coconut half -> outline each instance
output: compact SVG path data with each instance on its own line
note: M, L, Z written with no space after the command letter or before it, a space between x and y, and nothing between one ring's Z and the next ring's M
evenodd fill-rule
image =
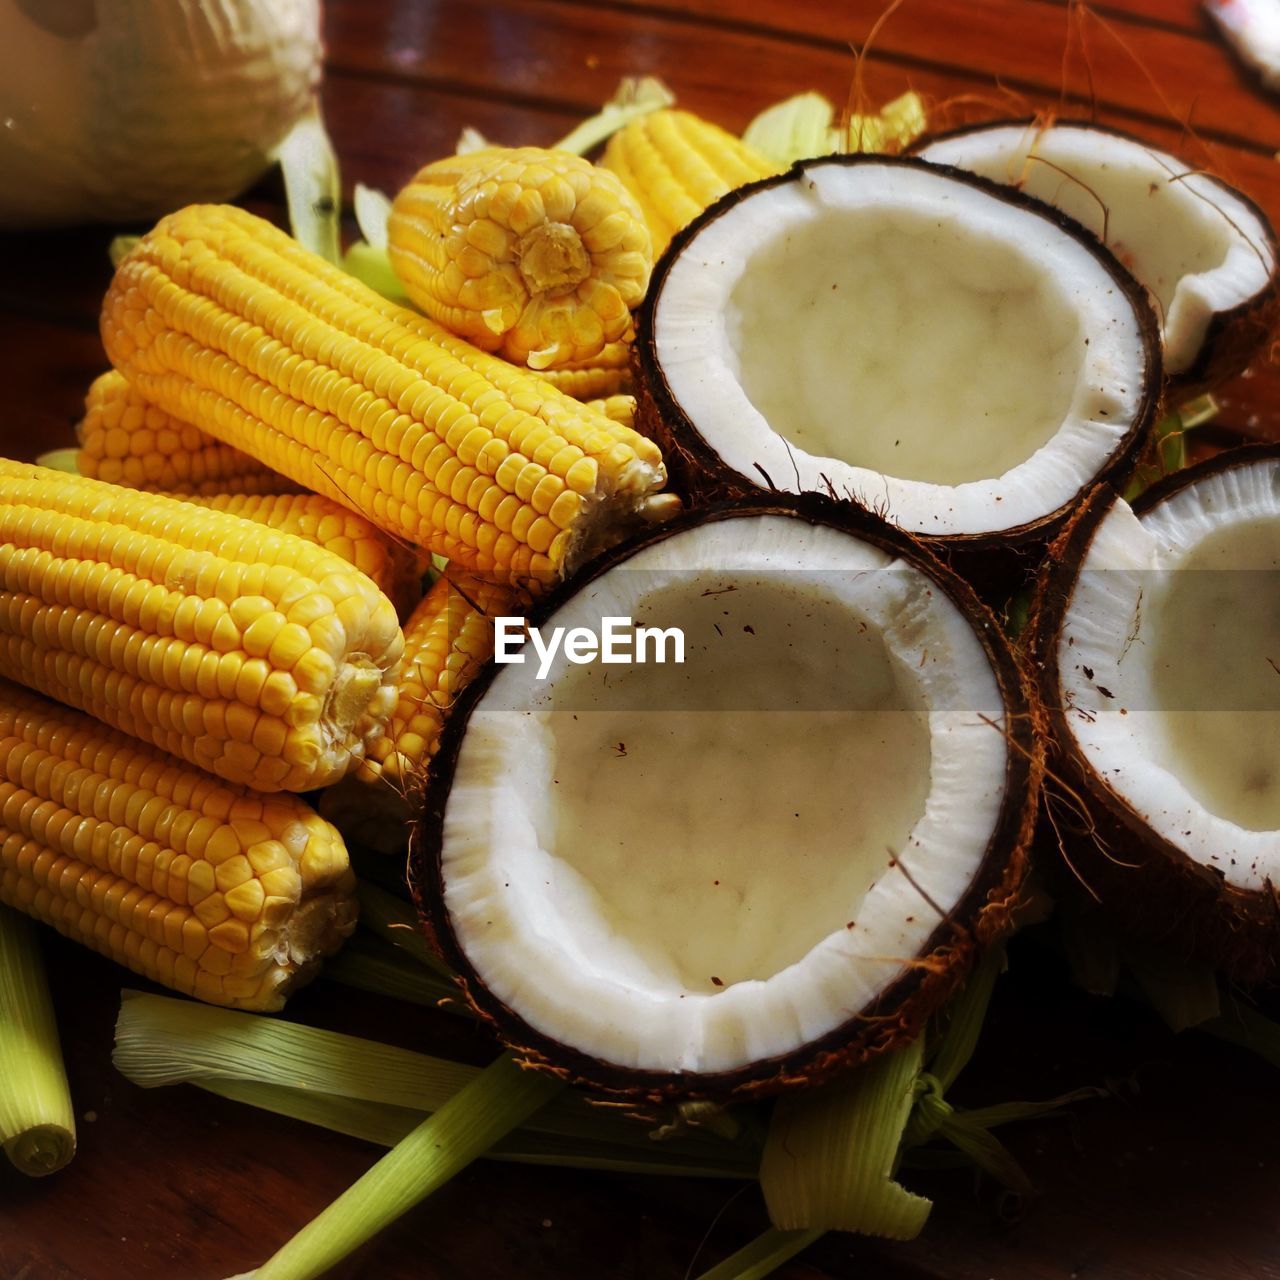
M684 633L685 662L556 664L542 680L529 644L524 665L493 665L459 700L443 734L410 853L411 878L426 922L475 1005L529 1061L601 1090L634 1097L717 1097L764 1092L818 1077L914 1034L964 973L974 950L1002 932L1021 878L1039 774L1038 748L1022 679L990 615L970 589L898 533L818 498L796 509L758 503L684 516L622 552L607 554L531 619L545 637L556 627L598 630L608 616Z
M1073 805L1087 809L1086 833L1068 851L1080 877L1102 904L1144 934L1167 938L1248 980L1274 973L1280 954L1280 629L1280 447L1238 449L1178 474L1149 491L1135 506L1099 492L1058 546L1042 587L1037 628L1043 694L1064 779L1074 788Z
M1186 394L1215 385L1242 369L1275 327L1277 296L1277 245L1274 231L1260 208L1224 182L1132 136L1088 122L1058 122L1050 126L1024 121L1008 124L966 127L928 142L915 153L929 161L967 170L1014 187L1067 213L1101 238L1153 297L1161 323L1165 371Z
M1091 235L1046 206L985 180L915 160L874 156L839 156L801 164L786 174L731 192L679 235L659 265L638 325L639 425L659 441L680 482L696 497L765 489L830 493L876 511L903 530L957 547L1006 545L1046 538L1099 477L1121 480L1154 419L1160 375L1157 324L1142 291Z

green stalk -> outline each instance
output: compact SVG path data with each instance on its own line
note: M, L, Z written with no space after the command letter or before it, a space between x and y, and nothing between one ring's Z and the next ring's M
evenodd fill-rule
M503 1054L471 1083L398 1144L368 1172L253 1274L253 1280L315 1280L452 1178L550 1100L563 1086L561 1081L541 1073L523 1070L509 1054Z
M750 1243L702 1275L698 1280L762 1280L778 1267L821 1237L825 1232L816 1229L783 1231L771 1227Z
M12 1163L25 1175L42 1176L58 1171L71 1160L76 1144L74 1115L36 929L26 917L0 906L0 1142Z
M418 918L412 907L391 894L362 879L358 891L361 923L398 949L447 978L453 978L448 969L430 947L420 929Z

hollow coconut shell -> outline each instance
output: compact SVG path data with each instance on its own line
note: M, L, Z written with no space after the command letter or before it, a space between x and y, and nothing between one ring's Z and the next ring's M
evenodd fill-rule
M1257 290L1233 306L1213 313L1193 360L1176 369L1172 360L1166 360L1166 398L1174 405L1209 391L1242 372L1276 332L1280 322L1280 245L1265 212L1247 195L1213 174L1186 164L1127 131L1085 120L1058 120L1048 124L1032 119L970 124L916 140L908 153L928 160L931 152L950 163L954 146L981 139L986 134L1054 131L1062 134L1085 133L1097 136L1105 143L1130 144L1148 156L1157 157L1162 180L1170 187L1188 175L1194 175L1199 199L1208 204L1217 194L1228 209L1227 218L1240 221L1235 230L1259 238L1258 250L1270 257L1270 275ZM1137 198L1149 198L1148 183L1143 182ZM1063 172L1059 166L1050 166L1055 176Z
M1027 643L1048 735L1042 846L1059 850L1054 879L1060 892L1070 895L1086 912L1100 913L1125 931L1222 970L1229 978L1247 984L1274 981L1280 972L1280 890L1269 880L1261 891L1249 892L1228 883L1220 870L1196 859L1157 832L1125 796L1116 791L1087 759L1072 731L1056 654L1076 576L1104 519L1120 499L1110 487L1098 486L1050 548L1033 603ZM1244 446L1173 473L1144 492L1131 506L1138 517L1200 481L1235 468L1280 457L1280 445Z
M1008 751L1002 803L979 867L958 904L930 935L926 946L874 1000L828 1034L789 1053L754 1062L734 1071L695 1073L635 1069L590 1056L535 1028L485 986L461 945L446 905L441 859L446 805L468 724L501 669L492 661L462 693L444 728L410 839L408 878L426 936L453 973L470 1006L524 1063L604 1096L657 1105L690 1099L747 1100L817 1083L917 1037L927 1021L963 981L978 954L1008 934L1027 867L1043 770L1041 718L1032 683L1012 654L995 619L969 586L910 538L860 509L813 494L780 500L758 495L684 514L601 555L574 578L538 604L528 621L541 628L563 605L634 554L682 532L740 516L779 515L848 532L924 571L970 621L995 675L1006 713Z
M1140 334L1144 370L1129 428L1086 482L1066 500L1023 524L986 531L938 536L912 529L921 544L975 587L982 598L997 603L1034 580L1047 545L1062 531L1091 487L1099 482L1121 490L1150 445L1152 430L1162 411L1163 377L1159 323L1146 291L1094 235L1070 216L1015 189L952 166L929 163L912 156L840 155L799 162L784 174L740 186L711 205L674 237L653 270L650 287L636 318L637 334L631 357L636 404L635 427L660 444L672 487L691 507L767 494L782 496L792 491L789 469L772 476L758 467L751 473L731 467L712 446L683 409L664 372L655 337L655 312L674 264L700 233L752 194L802 179L810 166L887 166L938 172L971 189L995 195L1004 203L1030 212L1071 236L1111 276L1115 292L1133 311ZM874 514L898 524L895 513L870 500L862 501L826 483L808 491L870 508Z

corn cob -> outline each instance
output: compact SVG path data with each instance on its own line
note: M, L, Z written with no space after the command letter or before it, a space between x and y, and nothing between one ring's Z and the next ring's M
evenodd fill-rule
M630 310L643 299L652 265L652 246L643 213L615 175L569 153L532 148L489 148L441 160L423 168L396 198L388 222L388 251L393 268L416 305L453 332L512 361L540 370L592 358L630 328Z
M451 570L435 582L405 625L405 650L397 704L383 733L372 742L360 767L321 797L321 811L351 839L391 854L403 850L411 814L410 793L422 780L436 748L448 709L477 671L494 653L494 616L525 613L528 600L506 586Z
M0 900L155 981L210 1002L249 1010L274 1010L355 927L355 883L343 842L335 829L295 796L268 797L217 780L76 712L0 681Z
M602 166L616 172L643 210L653 237L655 255L660 254L674 234L725 193L748 182L780 172L779 166L719 127L683 110L664 109L641 116L613 135L601 161Z
M629 342L622 341L609 344L596 358L541 373L543 377L563 393L585 403L622 394L630 394L633 386L630 362L631 346Z
M401 618L409 613L421 597L421 580L430 565L427 556L393 540L361 517L320 494L300 493L267 495L229 494L184 497L189 503L254 521L278 531L298 535L341 557L366 575L392 602ZM616 421L625 421L626 403L602 402L600 411ZM630 397L617 397L618 402L630 401Z
M404 645L393 607L364 574L314 543L232 515L25 464L0 459L0 672L227 779L266 790L304 790L332 782L351 768L395 704L394 671Z
M295 492L298 486L251 457L219 441L189 423L177 419L143 399L120 373L112 369L91 383L84 417L78 427L77 467L82 475L134 488L185 494L249 493L260 494Z
M504 572L535 585L561 574L588 550L621 533L628 520L665 517L676 503L657 492L666 481L660 453L652 441L584 407L525 370L479 351L429 319L391 303L253 215L230 207L194 206L165 218L120 264L105 303L101 330L109 356L148 399L280 470L305 487L345 503L379 526L471 570Z

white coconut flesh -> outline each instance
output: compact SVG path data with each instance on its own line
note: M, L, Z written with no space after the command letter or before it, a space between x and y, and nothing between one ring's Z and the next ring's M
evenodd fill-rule
M1140 519L1121 501L1108 513L1093 538L1064 618L1057 654L1068 724L1088 764L1157 834L1194 860L1219 870L1230 885L1255 892L1280 879L1280 459L1213 472L1150 509Z
M969 888L986 854L1005 790L1004 708L989 658L962 612L921 572L848 534L783 516L725 519L674 534L604 574L568 601L546 625L598 627L602 616L630 616L642 625L683 628L685 664L557 666L544 682L530 664L504 666L468 719L443 817L443 898L457 942L485 986L536 1031L605 1063L660 1072L726 1072L796 1050L846 1023L900 977Z
M651 322L657 362L676 403L716 454L737 473L786 491L834 491L878 510L905 530L931 535L977 534L1029 525L1057 511L1079 494L1113 457L1140 412L1148 373L1141 323L1133 305L1096 253L1052 221L986 190L918 165L816 163L780 183L747 194L706 224L683 248L660 284Z
M918 153L928 161L955 166L1018 189L1063 211L1098 235L1156 300L1163 333L1165 371L1174 375L1189 368L1199 354L1212 318L1249 302L1265 289L1277 270L1270 233L1256 209L1221 184L1195 171L1188 163L1136 140L1086 125L1059 124L1051 127L1017 124L972 130L933 142Z

